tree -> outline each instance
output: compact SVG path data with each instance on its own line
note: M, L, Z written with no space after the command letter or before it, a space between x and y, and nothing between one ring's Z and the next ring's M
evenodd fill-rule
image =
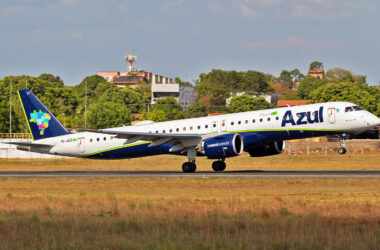
M298 91L298 96L302 99L310 99L311 97L310 95L312 91L326 84L327 82L324 80L323 80L316 78L311 77L307 77L301 81L297 91Z
M109 88L99 97L98 101L103 102L115 102L126 106L132 113L136 113L143 112L145 108L145 104L146 102L143 96L140 92L137 91L127 87L123 88L119 88L113 86Z
M0 133L7 133L9 130L9 105L4 101L0 101Z
M182 119L184 116L180 106L175 98L171 97L170 97L158 100L156 104L152 106L151 110L149 112L145 114L145 118L149 120L156 121L164 121L169 120Z
M304 79L305 77L300 71L299 69L294 69L290 71L284 70L283 70L280 74L279 80L284 84L285 84L287 88L292 89L294 86L295 82L298 82Z
M315 61L311 63L309 69L310 70L318 69L322 69L324 68L323 63L318 61Z
M378 112L378 105L380 97L373 95L369 87L361 84L349 82L339 82L335 83L332 83L320 86L320 87L313 90L310 94L311 99L316 102L341 101L349 101L361 106L367 110L371 112Z
M234 113L239 112L251 111L271 108L274 106L273 105L269 103L262 97L254 97L247 95L243 95L241 96L237 96L232 98L228 107L230 112Z
M245 92L251 94L265 93L272 90L269 84L270 78L271 77L260 72L254 71L239 72L235 71L213 70L206 74L201 74L196 85L197 92L200 99L207 97L208 101L207 105L207 109L211 111L217 110L221 107L225 107L226 100L232 93Z
M329 81L334 82L340 82L342 81L349 82L366 83L366 76L360 75L354 75L351 71L341 68L336 67L327 71L326 75L326 79Z
M107 101L103 102L98 102L91 105L88 112L88 121L89 127L96 129L106 128L111 127L116 127L125 125L130 124L131 118L131 114L129 109L125 105L118 103Z
M208 112L207 111L207 107L201 103L200 102L196 102L189 106L189 107L186 111L185 115L187 118L200 117L207 116Z
M40 79L44 81L46 81L50 83L54 83L58 85L57 86L63 87L64 83L59 76L56 76L52 74L46 73L44 73L37 77Z
M254 94L266 93L271 89L268 82L266 75L260 72L254 71L249 71L245 72L240 72L240 80L238 83L238 89L232 92L244 92Z

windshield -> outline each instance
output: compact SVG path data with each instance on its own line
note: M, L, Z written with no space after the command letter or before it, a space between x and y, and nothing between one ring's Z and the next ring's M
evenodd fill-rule
M365 110L361 107L359 106L350 106L345 108L345 112L349 112L358 111Z

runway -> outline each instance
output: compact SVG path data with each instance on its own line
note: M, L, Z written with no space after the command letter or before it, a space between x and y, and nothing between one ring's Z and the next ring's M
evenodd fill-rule
M208 172L186 173L171 171L28 171L30 172L23 171L6 171L0 172L0 178L11 177L34 178L41 178L52 177L56 178L63 177L117 177L140 178L380 178L380 171L300 171L278 171L270 170L272 171L253 170L251 171L227 171L222 173Z

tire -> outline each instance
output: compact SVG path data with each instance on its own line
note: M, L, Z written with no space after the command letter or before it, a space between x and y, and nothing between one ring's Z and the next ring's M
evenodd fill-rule
M185 162L184 164L183 162L182 169L184 173L194 173L196 170L196 164L192 162Z
M347 153L347 149L345 147L341 147L339 148L338 149L338 154L343 155Z
M226 163L223 161L214 161L212 164L212 169L216 172L223 172L226 168Z

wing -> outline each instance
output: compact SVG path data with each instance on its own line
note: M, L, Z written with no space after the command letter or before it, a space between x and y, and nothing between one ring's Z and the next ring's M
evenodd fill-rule
M134 132L121 131L119 130L101 129L103 130L90 131L92 132L104 134L115 135L115 138L123 139L127 139L128 144L143 140L144 141L150 141L150 147L157 146L167 143L169 143L173 145L170 151L173 152L177 152L187 148L194 148L199 145L202 140L202 135L196 134L172 134L156 133Z

